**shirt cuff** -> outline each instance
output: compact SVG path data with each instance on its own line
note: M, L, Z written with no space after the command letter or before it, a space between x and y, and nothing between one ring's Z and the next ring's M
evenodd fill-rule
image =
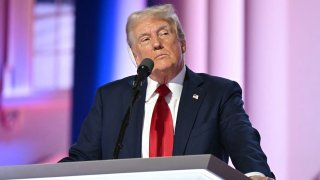
M266 177L263 173L257 172L250 172L245 174L247 177L256 176Z

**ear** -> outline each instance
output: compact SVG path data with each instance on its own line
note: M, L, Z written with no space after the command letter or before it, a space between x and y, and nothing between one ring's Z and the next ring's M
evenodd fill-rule
M130 46L127 47L127 48L130 58L135 65L138 66L138 62L139 62L138 58Z
M180 41L181 43L181 49L182 53L185 53L186 51L186 40L182 40Z

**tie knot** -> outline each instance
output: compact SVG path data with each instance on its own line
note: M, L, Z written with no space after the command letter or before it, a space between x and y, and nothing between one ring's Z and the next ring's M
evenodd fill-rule
M161 95L163 97L167 95L167 94L171 92L169 88L164 84L160 85L156 90L157 94L158 92L160 97Z

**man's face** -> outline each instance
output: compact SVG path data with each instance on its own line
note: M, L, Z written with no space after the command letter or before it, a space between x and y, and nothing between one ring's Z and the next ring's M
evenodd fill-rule
M151 58L154 62L154 68L150 77L155 80L161 83L166 83L176 76L180 71L184 64L182 55L185 51L185 41L179 41L175 28L166 21L161 19L153 18L147 18L136 24L130 34L131 36L132 47L131 47L137 64L140 64L144 58Z

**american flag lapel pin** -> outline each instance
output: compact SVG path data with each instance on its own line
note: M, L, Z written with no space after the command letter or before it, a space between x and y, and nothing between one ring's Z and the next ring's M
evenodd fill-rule
M200 95L194 94L193 94L192 98L198 100L199 96Z

